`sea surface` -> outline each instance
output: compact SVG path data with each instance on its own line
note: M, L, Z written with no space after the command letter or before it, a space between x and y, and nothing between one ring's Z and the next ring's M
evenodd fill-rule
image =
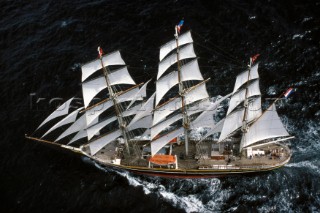
M320 212L320 69L320 1L297 0L285 1L276 0L262 1L247 0L243 1L227 0L204 1L178 0L151 1L147 0L82 0L76 1L32 0L1 0L0 5L0 101L1 136L0 141L0 212L277 212ZM136 82L144 82L156 76L160 45L173 38L174 27L183 17L185 21L182 31L191 29L202 74L212 79L208 84L210 96L225 95L232 92L236 75L246 68L249 57L259 53L262 98L265 105L290 87L295 87L295 92L287 99L280 100L277 105L279 114L287 129L296 138L288 142L293 152L292 160L283 168L259 175L190 180L163 179L139 176L100 168L84 158L25 139L24 134L32 134L37 127L55 108L60 100L66 100L75 95L81 97L81 64L97 58L97 46L101 46L106 53L120 49L132 75Z

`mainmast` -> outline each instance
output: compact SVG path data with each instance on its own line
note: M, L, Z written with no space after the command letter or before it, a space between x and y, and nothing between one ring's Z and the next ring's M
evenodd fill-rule
M182 26L183 22L183 20L181 24L181 21L175 28L175 33L176 47L177 65L178 77L179 91L179 95L181 98L181 105L182 103L181 110L183 118L183 124L185 140L185 153L187 157L188 155L189 150L188 145L189 140L188 135L189 125L189 121L186 109L185 108L185 100L183 83L181 79L181 69L179 53L179 38L178 31L180 31L180 27Z
M98 46L99 57L103 72L106 82L108 91L111 99L113 103L117 118L119 124L119 128L121 131L125 144L128 153L130 156L130 151L128 141L126 126L126 124L123 120L122 114L120 109L119 108L119 104L117 98L117 96L113 90L110 83L109 76L108 76L110 71L109 70L108 68L104 66L102 58L103 52L101 48L99 47Z

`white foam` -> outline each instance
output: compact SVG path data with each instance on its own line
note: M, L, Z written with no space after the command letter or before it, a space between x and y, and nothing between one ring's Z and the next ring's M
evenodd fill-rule
M293 35L292 39L295 40L293 39L298 39L299 38L300 39L304 37L304 35L300 34L296 34L294 35Z

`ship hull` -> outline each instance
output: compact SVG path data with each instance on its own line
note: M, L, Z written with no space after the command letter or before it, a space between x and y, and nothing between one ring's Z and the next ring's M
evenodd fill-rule
M274 166L269 166L266 168L255 166L251 168L229 169L202 169L204 170L199 169L191 170L169 169L154 168L140 167L133 167L120 165L116 165L109 163L102 162L97 159L92 158L91 156L87 156L93 161L100 165L101 167L115 169L121 171L125 171L140 175L143 175L156 177L171 178L183 179L190 178L212 178L229 176L240 175L245 175L262 173L274 170L282 167L290 161L290 157L284 161Z
M246 168L240 167L227 167L227 166L217 169L212 169L208 168L202 169L178 169L156 168L141 167L135 166L131 166L119 165L105 162L98 158L90 155L78 148L75 148L70 146L60 145L56 143L44 143L47 145L59 149L67 150L78 155L87 157L92 161L104 168L108 168L113 169L120 171L124 171L129 172L140 175L153 176L168 178L178 178L182 179L191 178L211 178L228 176L258 174L274 170L282 167L287 164L290 160L291 154L283 161L278 163L274 165L262 166L264 165L246 166Z

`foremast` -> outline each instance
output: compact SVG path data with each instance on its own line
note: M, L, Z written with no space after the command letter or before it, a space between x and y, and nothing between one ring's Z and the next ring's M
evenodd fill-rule
M116 93L114 92L112 87L110 83L109 77L109 73L110 71L108 67L104 66L103 59L102 61L103 52L101 48L99 46L98 49L99 57L102 68L103 74L105 78L110 98L112 100L116 114L119 125L119 130L120 128L123 137L127 152L130 156L130 150L128 141L128 137L127 133L126 124L123 119L121 110L119 108L119 104L118 102Z
M175 35L176 47L177 65L178 77L179 91L179 95L181 99L181 110L183 118L183 126L184 130L185 146L185 153L187 157L189 154L189 137L188 132L190 124L187 112L185 106L186 106L185 101L184 87L183 84L181 74L181 68L179 52L179 39L178 26L175 26Z

